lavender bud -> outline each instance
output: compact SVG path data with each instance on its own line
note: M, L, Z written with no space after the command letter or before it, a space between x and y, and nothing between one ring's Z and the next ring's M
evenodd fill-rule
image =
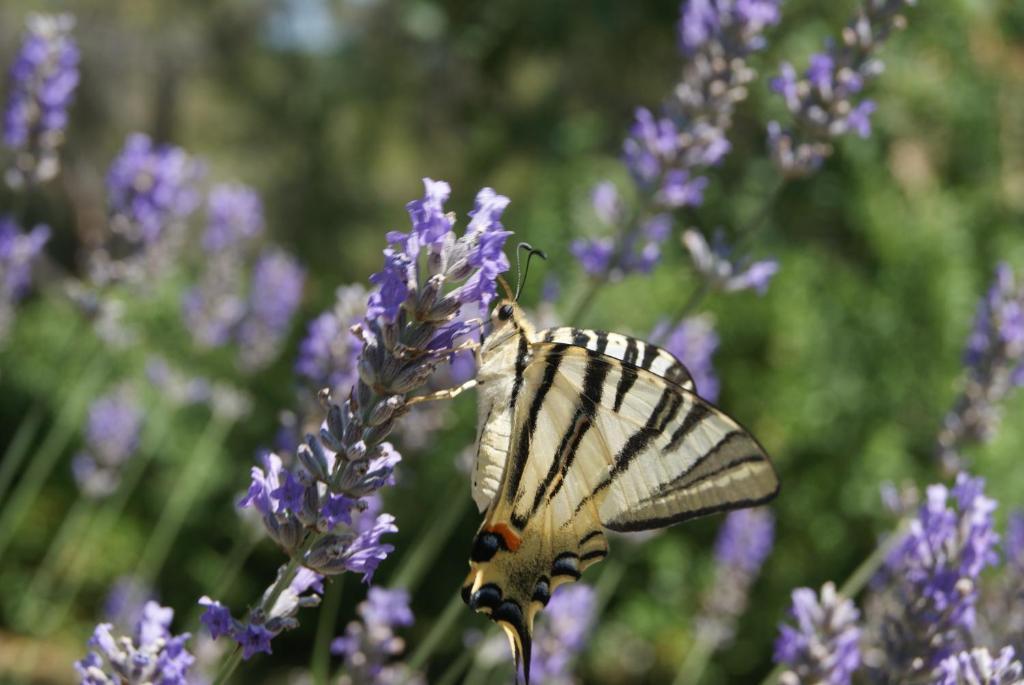
M315 480L326 481L328 476L327 469L327 462L321 446L311 435L307 435L307 443L299 446L296 453L300 462L307 471L312 475Z
M359 440L351 444L346 448L345 453L347 459L354 462L365 459L367 451L367 443L361 440Z
M414 326L408 336L408 341L405 345L412 350L421 350L429 343L436 333L436 327L428 324L422 324Z
M306 554L304 560L304 565L322 575L333 575L343 572L345 569L342 557L346 549L356 537L351 531L340 534L329 534L318 540Z
M403 395L412 391L423 385L433 372L435 367L433 363L414 362L407 365L398 372L390 382L386 381L383 384L391 394Z
M376 445L386 439L393 429L395 423L393 419L390 419L381 424L367 428L363 433L363 441L365 444Z
M458 312L462 304L459 298L455 296L458 291L455 291L444 298L433 308L425 318L427 320L437 322L443 322L447 321Z
M415 309L415 319L421 319L425 318L435 305L445 279L443 275L439 275L432 276L420 290Z
M319 433L320 441L329 449L335 452L340 452L344 449L342 444L333 432L327 428L321 428ZM338 437L343 433L337 433Z
M366 421L367 425L371 427L377 426L389 420L394 414L396 409L402 405L401 397L397 395L393 395L375 404ZM372 442L367 439L368 444L375 444L376 441Z

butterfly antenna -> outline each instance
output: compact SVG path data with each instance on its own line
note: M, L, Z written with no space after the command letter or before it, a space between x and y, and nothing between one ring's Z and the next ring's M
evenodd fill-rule
M534 248L529 244L525 242L519 243L516 255L517 271L517 286L514 298L517 303L527 276L531 260L533 256L537 256L544 260L547 259L546 253L541 250ZM519 253L524 250L527 251L526 265L521 275L519 268Z

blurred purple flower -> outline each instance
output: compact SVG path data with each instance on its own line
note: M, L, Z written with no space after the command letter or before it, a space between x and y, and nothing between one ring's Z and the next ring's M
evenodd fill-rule
M873 55L894 30L902 27L905 21L901 13L905 8L914 4L914 0L866 0L855 16L843 30L839 44L829 43L825 52L813 54L802 79L790 63L782 63L779 75L771 80L771 88L781 96L793 120L792 126L788 128L775 121L768 123L768 144L774 161L780 172L789 177L800 177L813 173L832 152L832 140L852 132L865 139L871 135L871 118L876 104L867 98L858 102L857 97L867 81L882 72L882 62Z
M735 623L747 608L749 592L774 544L774 518L769 509L755 508L735 511L727 515L720 529L715 546L715 572L713 585L704 593L701 612L696 621L697 628L703 640L716 649L732 641L735 631Z
M833 583L824 584L819 597L811 588L799 588L793 591L790 613L796 625L781 624L774 651L774 662L785 665L786 669L779 679L780 685L809 685L823 683L830 685L848 685L861 662L859 643L861 631L857 624L860 614L852 602L837 593Z
M531 676L535 681L552 685L573 683L572 664L583 649L596 618L596 593L590 586L579 584L560 586L553 594L544 612L539 619L534 635L531 663Z
M253 267L246 314L239 326L238 338L241 345L241 359L243 366L249 369L260 368L274 359L288 334L292 318L301 301L305 277L304 271L295 258L279 249L268 248L262 253Z
M115 226L129 241L152 245L162 238L169 228L175 228L197 208L200 198L196 185L202 174L201 166L181 148L169 145L155 146L148 135L136 133L128 136L123 150L112 164L107 177L110 208L115 220Z
M598 277L608 272L614 250L614 240L610 238L599 238L593 239L577 238L570 244L570 252L580 263L586 273L592 276Z
M253 189L241 184L218 184L211 189L207 202L208 208L208 221L202 240L203 248L210 252L218 252L231 248L235 248L259 236L264 231L264 222L262 202L258 194Z
M50 236L50 228L44 225L38 225L27 233L23 233L15 221L9 216L0 215L0 340L4 337L14 315L14 307L27 293L32 281L32 270Z
M346 627L345 633L331 642L331 653L344 659L343 669L349 681L359 685L408 683L412 685L422 685L426 682L422 675L411 671L403 664L394 660L404 651L404 641L395 635L394 629L411 626L415 620L409 605L409 594L403 590L389 590L378 587L370 587L366 598L356 609L362 621L352 621Z
M136 396L126 387L122 387L95 400L89 410L85 439L85 450L74 457L72 464L74 476L84 495L91 497L102 497L111 494L119 483L121 467L137 450L142 420Z
M778 263L774 260L765 260L752 262L742 259L735 261L730 260L730 251L721 232L716 232L714 246L711 246L699 231L691 229L684 232L682 239L684 245L690 253L696 269L711 287L727 292L734 292L751 289L762 295L766 292L771 279L778 270Z
M691 374L697 390L701 396L712 402L717 400L719 392L719 382L712 363L712 358L719 344L719 339L709 315L699 315L686 318L670 330L666 322L658 325L652 333L651 340L662 341L661 345L679 359Z
M71 35L75 19L69 14L52 15L31 14L26 22L27 30L20 50L11 66L9 98L4 112L3 133L4 144L15 153L14 165L7 173L8 184L18 188L28 182L45 182L55 177L59 171L58 149L63 142L68 120L68 109L79 81L79 51Z
M89 643L90 650L84 658L73 665L82 682L91 685L142 685L146 683L158 683L162 685L189 685L188 671L196 659L184 648L190 636L188 632L174 637L169 630L174 611L151 601L146 604L132 637L114 637L111 623L98 624Z
M365 313L366 291L360 284L338 288L334 309L323 313L309 323L306 337L301 341L295 371L317 389L328 387L335 396L344 396L358 379L358 356L362 348L362 341L349 330Z
M111 587L104 602L103 614L106 621L120 628L128 628L135 625L143 616L143 611L147 604L156 598L153 588L141 578L129 575L118 578Z
M937 441L938 459L948 471L955 471L963 466L962 448L972 443L989 441L998 428L1001 418L1000 404L1018 387L1024 384L1024 285L1017 284L1013 271L1006 263L997 267L993 285L978 304L973 327L969 335L963 356L965 367L965 386L945 419Z

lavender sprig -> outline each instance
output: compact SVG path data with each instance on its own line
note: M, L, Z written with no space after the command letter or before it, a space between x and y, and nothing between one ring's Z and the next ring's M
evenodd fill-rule
M364 314L367 295L365 288L359 284L341 287L337 290L335 306L331 310L324 312L309 323L306 337L300 342L298 357L295 364L295 371L315 390L330 388L333 396L344 396L355 384L358 378L357 364L363 341L351 332L351 327L359 322Z
M241 504L259 510L268 533L291 558L272 588L244 622L234 623L226 609L210 598L202 599L207 609L204 620L219 634L229 634L243 645L251 643L243 657L269 647L269 638L292 625L291 620L272 624L274 616L270 609L301 567L324 576L356 571L369 583L378 565L394 549L380 538L397 530L392 515L364 513L365 499L390 482L400 455L385 440L409 408L408 397L423 386L438 366L449 357L458 337L476 326L459 318L462 307L474 303L486 309L496 293L496 277L509 267L502 249L508 234L499 220L509 200L487 188L479 191L466 233L457 238L453 230L455 217L443 210L451 191L448 184L425 179L425 197L407 205L412 224L410 233L389 232L384 269L370 278L377 288L368 297L365 320L352 328L363 342L358 362L359 379L341 404L335 404L326 393L327 416L318 436L308 435L297 451L298 465L287 469L276 455L268 455L263 468L253 467L252 484Z
M786 668L778 680L781 685L796 685L824 683L831 685L849 685L854 672L859 668L861 659L859 646L860 630L857 624L860 614L852 602L838 594L833 583L828 582L821 589L820 596L809 588L799 588L793 591L790 613L796 625L780 624L780 633L775 643L774 660Z
M671 210L702 204L707 180L703 172L720 163L731 147L728 137L736 104L747 98L747 86L757 75L746 61L750 54L765 47L764 31L780 21L779 0L687 0L682 4L678 39L684 59L681 78L670 97L663 103L659 115L644 107L639 108L623 146L623 158L636 187L633 210L627 212L615 186L606 180L595 188L592 200L597 219L611 229L608 236L574 240L572 252L588 274L599 280L616 279L628 273L649 271L660 260L661 246L672 230Z
M993 284L978 304L974 324L964 351L965 375L964 388L945 418L937 440L937 456L945 469L953 472L962 466L962 448L972 443L987 442L994 434L1000 422L1000 404L1018 387L1024 384L1024 285L1017 284L1012 270L1006 263L997 267Z
M840 43L828 43L824 52L812 55L809 66L802 79L790 63L782 63L779 77L772 80L771 88L782 97L792 118L792 125L788 129L775 120L768 124L768 142L772 157L779 171L788 178L805 176L816 171L832 152L832 140L852 132L866 139L871 133L870 118L876 105L871 99L859 99L866 82L880 74L884 65L874 54L893 31L904 28L906 18L901 14L907 7L915 5L915 0L865 0L857 14L842 31Z
M735 633L735 623L746 609L749 592L774 544L774 517L767 508L737 510L729 514L721 526L715 546L715 572L713 585L704 595L701 612L696 622L698 632L712 650L722 647L732 641Z
M713 246L700 232L690 228L683 233L682 242L689 252L695 268L709 287L724 292L736 292L753 288L760 296L765 293L772 278L778 272L778 261L769 259L752 262L743 259L735 260L731 259L730 250L721 232L716 233Z
M719 345L719 337L715 331L713 320L710 315L702 314L683 319L675 327L669 328L668 322L662 322L652 331L651 340L657 342L680 360L689 371L699 394L713 403L718 399L720 384L713 366L712 358Z
M245 318L239 325L237 336L241 347L241 365L247 369L257 369L267 364L277 356L289 331L292 318L300 303L305 279L305 272L294 257L279 249L267 249L260 256L253 267Z
M945 658L971 646L965 643L974 626L980 572L986 567L996 563L995 545L999 536L994 532L992 516L996 503L982 494L984 481L959 473L952 493L943 485L931 485L917 517L910 522L909 531L889 556L877 582L882 591L879 635L886 666L879 676L884 682L909 682L927 675Z
M174 611L151 601L146 604L132 637L123 636L115 637L111 623L98 624L89 643L90 650L84 658L74 664L83 685L144 685L152 683L163 685L188 685L188 670L194 662L194 658L184 647L191 634L172 635L169 630Z
M396 660L405 649L404 641L395 635L395 629L411 626L415 620L409 605L409 594L403 590L389 590L378 587L370 587L366 599L356 608L361 620L348 623L344 634L331 642L331 653L344 659L343 673L338 685L384 685L406 683L413 685L422 685L427 681L421 674L412 672L406 665Z
M572 665L584 648L595 621L597 599L595 591L590 586L578 584L559 587L553 595L545 611L539 618L534 636L531 664L532 677L538 682L554 685L568 685L577 681L572 675Z
M138 408L138 399L128 388L122 387L95 400L89 410L86 434L86 448L75 456L72 462L73 475L80 489L85 496L93 498L105 497L113 492L120 483L120 472L125 462L133 456L138 447L142 416Z
M49 181L58 174L60 167L58 151L64 140L64 134L68 121L68 110L79 81L79 52L71 33L75 19L69 14L54 15L32 14L27 19L27 33L10 71L10 94L4 114L3 129L4 145L14 153L13 164L6 173L7 183L15 189L28 183Z
M12 217L0 215L0 340L4 339L14 317L15 307L27 293L32 283L32 270L50 236L50 228L40 224L27 233L23 233Z

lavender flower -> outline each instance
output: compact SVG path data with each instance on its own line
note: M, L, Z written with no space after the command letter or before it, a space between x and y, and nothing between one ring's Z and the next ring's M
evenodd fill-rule
M203 248L208 251L219 252L230 249L235 249L259 236L264 229L263 207L259 195L251 188L242 184L219 184L211 189L208 200L208 223L202 239Z
M279 250L267 250L260 256L253 269L246 316L240 327L238 335L242 347L241 358L244 367L251 369L263 366L276 356L289 330L291 320L301 300L305 276L303 269L293 257Z
M872 100L857 100L866 83L882 71L883 63L873 55L893 31L906 25L901 12L915 0L865 0L864 4L842 33L840 44L829 44L824 52L813 55L804 76L800 78L792 65L783 62L779 75L771 82L772 89L782 97L793 119L793 127L788 129L774 121L768 124L768 141L774 161L780 172L789 177L805 176L815 171L832 152L831 140L852 132L866 139L871 133L870 118L876 107Z
M625 212L614 185L607 181L597 185L593 194L594 211L602 223L612 227L612 236L581 239L573 243L572 252L589 276L618 279L625 273L650 271L660 258L660 245L671 231L671 218L658 212L702 204L707 178L702 175L707 168L719 164L730 149L728 137L735 105L747 97L747 85L757 75L747 64L746 57L765 46L763 31L779 21L779 0L688 0L682 4L678 38L684 58L682 78L658 114L640 106L623 146L623 159L638 189L638 207L632 212Z
M73 459L72 466L75 478L84 495L91 497L103 497L112 493L120 482L120 468L137 450L142 418L137 399L128 388L123 387L95 400L90 409L86 433L86 449Z
M820 598L811 588L798 588L791 593L793 602L790 613L797 625L780 624L780 633L775 644L774 661L787 667L779 679L780 685L793 685L825 683L832 685L849 685L854 672L859 668L861 660L859 645L860 630L857 625L859 613L854 604L837 593L834 584L828 582L822 587Z
M669 329L666 322L659 324L652 333L651 340L660 342L663 347L677 357L690 372L697 390L701 396L712 402L717 400L719 392L719 382L712 364L712 358L719 344L719 339L714 329L713 321L709 315L699 315L686 318L673 328Z
M9 98L4 114L3 133L4 144L15 153L14 164L5 175L10 186L17 188L28 182L45 182L55 177L59 171L58 149L63 142L68 120L68 109L79 81L79 51L71 35L75 20L68 14L54 15L32 14L27 21L27 34L10 72L11 84Z
M743 260L731 261L728 247L721 232L716 233L713 248L699 231L691 229L684 232L682 242L690 253L696 270L710 287L726 292L735 292L753 288L760 296L766 292L771 279L778 270L778 263L774 260L765 260L748 263Z
M596 617L596 594L590 586L574 584L560 587L552 596L545 612L538 621L534 636L531 663L532 678L538 682L554 685L578 682L572 676L572 664L584 647Z
M358 379L357 361L363 342L350 331L351 327L360 321L365 312L366 290L360 285L352 285L337 289L335 307L331 310L323 313L310 322L307 334L300 344L298 358L295 365L296 372L318 390L325 387L330 388L335 396L344 396Z
M884 678L888 682L906 682L930 673L941 661L965 648L964 637L974 628L979 576L984 567L997 563L995 548L998 537L993 528L992 513L997 503L982 494L984 482L959 473L952 493L955 506L950 506L948 489L940 484L928 487L926 500L905 536L886 561L879 583L884 589L880 635L887 665Z
M365 600L356 608L361 620L348 623L344 634L331 643L331 653L344 658L343 676L340 682L345 685L383 685L403 683L421 684L426 682L422 675L411 671L403 664L394 660L405 650L404 641L395 635L394 629L411 626L415 620L409 606L409 594L403 590L388 590L378 587L371 587Z
M938 458L947 470L954 470L962 466L961 449L968 444L989 441L1000 423L1000 403L1018 387L1024 384L1024 285L1018 285L1009 266L1001 263L997 268L994 283L978 305L973 327L964 350L965 375L964 388L944 422L937 441Z
M153 588L141 578L133 576L122 576L115 581L108 592L103 609L105 620L117 627L127 627L135 625L143 616L148 603L156 599Z
M1007 646L1001 649L998 657L993 658L986 648L977 648L948 657L941 662L932 675L933 685L1019 685L1024 682L1024 666L1016 659L1013 647Z
M27 293L32 281L32 267L41 254L50 236L50 229L43 225L37 226L27 233L23 233L11 217L0 215L0 339L4 338L14 315L14 307Z
M184 647L190 636L187 632L174 637L169 630L174 611L151 601L146 604L132 637L114 637L112 624L105 623L98 624L89 643L90 650L84 658L73 664L84 685L142 685L152 683L163 685L187 685L189 669L195 659Z
M195 186L202 173L199 164L181 148L169 145L154 145L149 136L139 133L129 135L123 150L112 164L107 177L110 208L114 218L115 229L131 242L152 245L162 238L169 229L174 228L197 208L200 198Z
M774 544L774 517L767 508L741 509L729 514L721 527L715 546L715 577L713 585L704 596L701 613L697 620L697 627L702 639L714 648L723 646L733 640L736 622L746 609L749 592Z

